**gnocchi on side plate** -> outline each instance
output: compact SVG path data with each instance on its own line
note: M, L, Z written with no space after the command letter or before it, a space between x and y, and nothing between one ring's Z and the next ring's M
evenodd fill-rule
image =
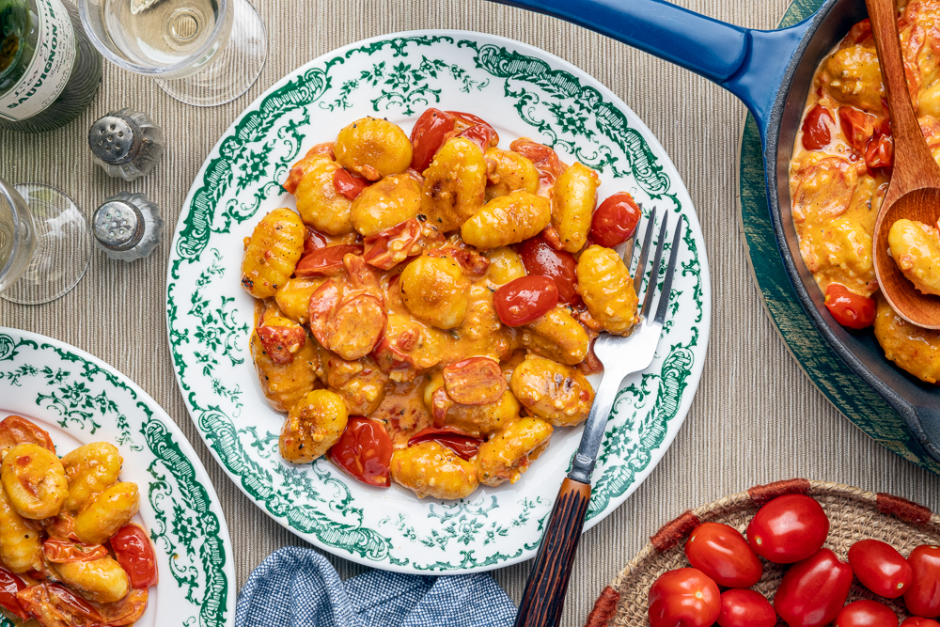
M477 115L430 108L418 119L410 137L395 124L376 118L357 119L339 131L335 143L317 145L292 168L283 188L296 197L298 213L282 207L264 216L246 241L241 284L258 301L250 348L263 392L273 409L287 414L279 442L281 456L290 463L310 463L324 455L353 478L381 489L394 482L421 497L461 500L479 487L517 482L550 444L554 429L578 425L587 418L595 393L586 375L600 371L590 346L599 333L629 334L638 320L633 280L615 248L633 237L641 210L626 191L614 195L597 211L599 176L584 164L565 165L550 147L522 138L502 149L495 129Z
M158 583L156 555L147 532L132 521L139 509L140 495L136 483L118 481L123 461L117 448L106 441L83 445L59 459L49 433L21 416L9 416L0 422L0 611L18 621L34 620L44 627L116 627L134 624L146 611L150 588Z

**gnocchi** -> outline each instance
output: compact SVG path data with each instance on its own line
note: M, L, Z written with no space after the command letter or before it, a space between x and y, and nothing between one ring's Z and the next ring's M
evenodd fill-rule
M118 480L123 461L119 449L108 442L92 442L76 448L59 459L48 432L23 417L10 417L16 419L0 424L4 444L10 446L0 464L0 573L14 590L16 606L0 598L0 606L44 627L80 627L84 625L131 625L146 612L150 587L158 584L157 553L144 530L131 522L140 504L137 484ZM127 540L130 536L144 540L130 545ZM83 608L77 615L68 608Z
M262 389L272 409L286 414L278 443L283 460L302 465L323 457L360 481L380 489L394 482L422 498L466 498L482 483L493 486L517 480L549 444L553 427L574 426L587 418L594 389L582 372L597 372L597 360L588 360L591 339L599 332L628 333L636 319L636 299L629 273L612 249L589 244L601 175L579 162L568 166L551 147L521 137L502 150L497 130L473 114L429 109L418 120L409 137L390 121L364 117L340 129L335 141L316 145L295 163L282 187L296 198L298 215L288 218L281 209L266 216L246 245L245 265L260 278L251 285L258 316L248 342ZM603 227L617 233L633 228L633 215L610 214ZM79 518L102 496L89 487L87 504L79 506ZM278 273L259 261L270 248ZM301 259L282 264L290 247ZM288 226L290 239L278 231Z
M275 295L278 288L290 278L303 251L304 233L304 225L299 216L288 209L282 208L273 211L266 215L256 227L247 245L242 266L242 285L248 293L257 298L267 298Z

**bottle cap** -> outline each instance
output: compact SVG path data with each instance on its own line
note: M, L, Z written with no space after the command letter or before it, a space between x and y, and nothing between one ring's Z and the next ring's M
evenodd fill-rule
M130 162L139 154L143 140L141 130L137 123L129 117L115 113L111 113L101 118L94 123L89 131L88 142L95 157L108 164L117 165L123 165Z
M145 221L141 211L132 203L122 200L110 200L98 208L93 217L93 229L95 237L104 249L114 251L126 251L137 245L141 240L144 234Z

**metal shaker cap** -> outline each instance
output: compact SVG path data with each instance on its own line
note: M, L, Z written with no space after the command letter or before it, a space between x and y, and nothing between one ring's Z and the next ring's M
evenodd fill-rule
M141 148L143 140L141 129L136 122L129 117L115 113L111 113L97 120L90 129L88 139L90 148L95 156L106 163L114 165L123 165L132 161L138 154Z
M93 217L93 228L94 234L101 246L108 250L117 251L126 251L137 245L143 237L145 228L144 218L141 212L134 204L121 200L112 200L100 206L96 211Z

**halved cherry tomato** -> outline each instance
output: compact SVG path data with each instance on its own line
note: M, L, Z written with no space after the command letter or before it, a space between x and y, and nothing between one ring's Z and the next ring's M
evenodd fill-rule
M772 500L761 508L751 521L747 529L747 538L752 549L759 555L772 562L784 564L794 563L811 557L821 548L827 537L830 526L829 520L819 503L813 498L802 495L785 495Z
M306 228L303 254L307 255L315 250L329 246L329 240L325 235L314 229L308 226Z
M840 561L830 549L820 549L815 555L793 565L784 576L774 598L774 606L777 613L791 627L821 627L830 623L836 618L844 605L850 591L853 578L851 566ZM795 518L791 510L790 518Z
M421 225L417 219L413 218L364 239L364 253L363 257L366 263L383 270L388 270L412 255L420 254L421 249L415 245L421 237L422 231Z
M898 627L898 618L894 611L882 604L872 600L859 600L845 606L839 613L833 627Z
M377 421L359 416L349 418L345 431L329 451L331 461L352 477L364 483L378 487L390 487L389 465L393 450L392 443L383 425Z
M528 275L544 276L554 280L558 291L560 303L576 306L582 301L576 290L576 268L577 264L573 256L565 251L556 251L548 244L542 236L537 236L524 242L518 249Z
M293 362L295 353L304 346L306 339L306 332L300 325L292 327L282 327L262 326L255 329L265 351L275 364L289 364Z
M418 119L411 133L411 139L413 146L413 156L412 167L420 173L424 171L430 164L443 143L446 135L455 129L455 119L453 115L435 108L428 108Z
M55 447L50 435L44 430L28 419L15 415L11 415L0 422L0 450L5 450L24 443L31 443L45 448L54 453Z
M852 567L855 575L864 586L876 594L892 599L902 596L909 588L913 579L913 571L910 565L899 552L887 543L872 539L866 539L853 544L848 553L848 560Z
M484 125L493 128L492 125L480 117L473 114L457 111L447 111L445 112L451 115L463 124L467 126L480 125Z
M719 586L733 588L746 588L758 583L763 573L763 565L742 535L735 529L727 525L707 521L694 529L685 545L685 553L692 566L700 570L715 581Z
M508 386L498 362L486 357L473 357L444 367L442 371L444 386L448 396L454 401L461 404L474 406L491 404L499 401L505 392Z
M721 602L718 586L702 572L694 568L682 568L667 572L658 578L650 588L648 616L651 627L709 627L714 624L720 613Z
M940 623L931 619L919 617L911 617L906 619L901 623L900 627L940 627Z
M17 593L17 599L23 608L43 625L99 625L104 623L104 618L94 607L62 585L57 583L43 583L24 588Z
M877 123L877 117L873 115L854 108L849 106L840 106L838 110L838 114L841 124L842 130L850 146L859 154L863 154L867 145L869 138L873 135L875 127Z
M355 200L359 195L369 184L366 180L353 175L343 168L338 168L333 175L333 184L336 191L349 200Z
M362 254L363 246L355 244L343 244L314 250L300 259L295 269L296 277L327 276L339 273L344 269L343 259L346 254Z
M721 594L721 609L717 622L720 627L774 627L777 622L777 616L770 602L762 595L756 591L744 589L731 589Z
M440 428L428 427L423 429L410 438L408 442L409 446L428 441L435 441L448 448L463 459L468 461L476 455L484 440L473 436L453 427L446 427Z
M629 193L625 192L619 192L607 198L598 208L593 215L590 234L593 242L599 245L612 248L626 241L632 237L642 216L641 210Z
M486 124L476 124L460 132L457 136L466 138L470 140L478 146L484 154L488 148L494 145L493 140L496 134L493 128Z
M132 589L124 598L117 602L99 605L97 609L101 614L106 625L110 626L130 626L140 619L146 610L149 597L148 589Z
M90 545L68 540L53 538L48 538L43 545L43 550L46 560L53 563L68 563L99 560L108 555L108 549L102 545Z
M912 614L926 618L937 618L940 614L940 546L921 545L915 548L907 558L913 570L913 582L904 596L905 604Z
M865 154L865 163L870 173L878 169L890 170L893 165L893 141L889 126L887 134L883 129L884 125L880 128L876 129L866 145Z
M26 610L22 607L17 597L18 592L28 587L24 580L4 567L0 566L0 607L4 608L18 617L25 620L29 617Z
M854 329L863 329L873 325L876 315L876 303L873 299L851 292L843 284L832 283L827 286L825 293L825 304L830 313L840 325Z
M111 539L110 543L118 562L129 575L132 587L136 589L145 589L157 584L159 579L155 551L150 539L142 528L136 525L127 525L119 530Z
M559 298L558 287L553 279L543 276L525 276L516 279L498 288L493 295L493 304L497 314L503 324L510 327L516 327L532 322L554 308Z
M818 150L828 145L831 141L831 127L835 121L831 112L820 104L816 104L809 112L804 120L802 127L802 144L806 150Z
M872 32L870 19L866 18L853 26L846 38L847 41L852 42L853 45L857 45L866 41L872 37Z

